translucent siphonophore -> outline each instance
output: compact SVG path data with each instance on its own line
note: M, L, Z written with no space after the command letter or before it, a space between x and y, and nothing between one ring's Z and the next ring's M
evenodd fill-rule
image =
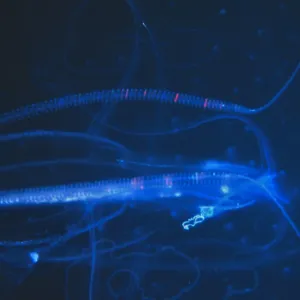
M36 130L13 133L0 136L1 150L0 173L4 188L0 192L0 213L4 224L12 213L19 212L34 216L29 218L17 217L19 223L13 224L9 230L2 230L0 241L0 272L4 277L0 283L0 290L12 289L23 282L39 262L66 264L67 299L82 299L73 280L76 270L84 267L88 269L81 281L90 300L99 294L97 278L102 279L100 268L114 269L104 284L110 298L117 299L125 296L130 300L136 292L138 297L146 298L179 299L184 293L188 293L199 283L201 271L217 267L226 272L233 269L249 272L253 284L246 288L237 288L228 285L227 296L250 293L256 289L258 284L257 273L253 266L260 266L268 259L272 262L295 253L281 253L276 247L285 237L290 226L299 238L300 231L286 209L290 201L279 192L277 182L282 173L277 171L268 140L257 126L242 115L258 113L274 103L294 78L299 68L299 64L288 82L272 100L259 109L251 109L221 101L151 89L117 89L63 97L24 107L0 116L0 124L5 124L61 110L97 103L113 103L141 101L175 104L224 113L198 122L179 130L144 133L120 131L124 133L145 136L172 134L217 121L236 120L246 125L256 138L260 153L261 165L240 164L227 161L203 159L195 163L165 161L154 153L155 160L140 159L141 155L121 143L107 137L77 132ZM173 294L163 289L164 283L155 282L151 288L141 280L149 281L148 272L167 271L173 273L176 268L188 274L189 284L184 283L183 279L173 279L183 284ZM268 231L256 241L245 239L243 231L238 231L239 225L228 224L220 226L227 219L238 219L237 215L243 215L239 223L245 231L243 220L249 218L258 227L257 223L262 222L260 232ZM220 263L203 255L202 261L191 259L199 254L195 250L201 248L220 249ZM160 237L156 237L157 232L168 236L171 229L175 231L178 238L171 243L175 246L165 246ZM15 227L24 228L24 235L21 231L11 239ZM129 284L126 288L118 286L120 280ZM223 230L215 233L214 223ZM266 230L270 216L272 229ZM282 217L274 222L272 214ZM12 155L14 148L18 148L16 155ZM258 234L251 231L252 238ZM268 218L259 219L268 213ZM44 178L45 169L49 174ZM104 233L108 235L108 239L104 239ZM88 243L84 238L88 235ZM134 270L135 261L138 266ZM229 236L227 240L222 237Z
M50 131L38 130L0 136L1 156L0 168L1 188L3 193L12 188L26 188L48 184L56 184L81 180L88 178L100 178L121 168L116 162L117 158L126 157L127 149L118 143L108 139L75 132ZM45 259L50 252L59 247L67 246L69 242L89 232L94 226L99 228L125 212L126 204L122 203L116 207L101 210L101 217L95 212L95 222L91 223L89 217L90 206L83 205L31 207L27 209L7 206L0 209L0 294L2 299L14 292L17 288L34 270L36 264ZM133 243L141 239L130 236L128 238ZM97 154L91 157L89 153L93 148ZM123 242L120 248L127 246ZM122 173L120 169L118 173L120 177Z
M204 169L200 168L195 172L165 173L156 175L114 179L91 182L83 182L63 185L4 191L0 192L0 207L18 207L65 204L75 202L87 204L126 203L140 203L155 202L170 209L185 210L193 215L182 223L182 227L187 230L208 219L231 210L239 210L254 204L257 198L263 197L271 199L278 207L296 232L299 237L300 233L281 205L288 202L274 192L274 178L277 174L262 174L254 176L246 173L234 173L234 171L218 170L219 163L213 165L204 163ZM232 170L234 166L226 165ZM220 163L220 167L225 166Z
M25 119L66 109L73 107L78 107L97 103L101 103L105 104L109 103L114 104L122 102L144 101L147 102L158 102L164 104L174 104L192 107L203 110L249 115L258 113L266 109L276 102L281 95L286 90L297 74L300 68L300 64L299 62L296 68L288 80L277 94L268 102L264 106L257 108L248 108L241 105L228 102L221 100L185 94L163 90L149 89L140 89L128 88L112 90L95 91L87 93L65 96L34 104L19 108L11 112L5 113L0 116L0 123L3 124L15 122L19 120Z
M280 196L275 187L277 174L262 174L260 170L246 166L212 161L205 161L200 164L188 166L188 171L164 173L164 169L180 169L177 165L160 167L159 173L154 165L148 168L154 170L155 175L128 177L90 182L2 191L0 197L0 208L26 210L57 208L58 214L42 218L30 221L33 228L41 227L53 219L57 225L59 220L72 218L74 225L58 235L15 241L9 240L0 242L1 255L0 260L15 277L12 281L16 284L25 278L40 260L46 263L64 263L68 265L66 274L67 278L68 299L80 299L73 282L79 276L83 276L81 288L88 279L87 291L93 295L97 290L95 278L102 278L98 270L102 268L119 267L108 278L106 283L109 294L115 299L126 294L130 297L136 292L154 296L156 292L140 280L148 273L161 271L174 273L174 268L179 268L190 280L190 285L184 286L184 278L179 279L184 287L178 287L177 292L165 290L165 294L176 299L189 292L199 283L201 270L217 267L225 271L234 270L245 270L256 275L250 264L260 265L264 263L262 255L274 247L282 240L285 233L285 225L276 233L275 238L262 245L252 246L209 238L209 234L200 236L189 245L184 245L183 239L176 239L174 247L155 245L155 251L150 249L134 250L136 246L147 240L148 246L153 232L149 231L132 236L134 232L127 229L129 236L119 243L96 237L95 231L123 215L127 206L133 205L138 208L146 207L147 212L150 213L149 203L160 209L169 211L175 220L179 220L183 232L198 228L212 220L217 221L230 213L248 211L257 206L266 205L266 210L270 215L273 202L299 236L298 230L282 207L289 201ZM197 244L223 250L224 261L218 263L211 261L202 262L193 259L184 253L184 249L197 249ZM88 232L91 236L90 246L82 248L71 241ZM117 205L118 209L106 216L90 218L96 213L98 206L101 210L110 205ZM131 277L128 289L120 291L116 282L118 277L123 275ZM250 288L240 289L231 288L227 293L248 293L255 289L256 283ZM157 226L160 232L167 230L152 219L149 224L152 229ZM92 266L88 273L76 272L81 266ZM225 255L229 249L235 253L235 262ZM118 228L118 239L124 239L124 230ZM282 253L275 253L267 259L280 259ZM142 173L152 173L145 166ZM139 265L137 269L130 267L135 262ZM143 226L148 218L142 217ZM164 286L164 282L159 282L160 288ZM139 222L139 218L136 214L134 218ZM123 168L124 162L117 167ZM152 208L153 213L157 210Z
M2 181L17 173L27 184L21 187L17 184L0 192L0 212L8 212L7 216L1 215L3 222L13 213L32 214L33 218L17 219L22 224L13 223L11 229L3 230L0 242L0 259L2 274L6 276L0 287L13 288L24 281L39 262L66 264L67 299L83 299L78 292L79 287L85 286L90 299L99 294L98 282L102 277L100 268L116 268L107 279L104 287L113 300L128 294L129 299L136 293L153 298L165 284L158 281L155 291L142 281L144 277L151 281L148 272L173 272L177 265L189 279L190 284L186 284L184 278L176 279L181 284L176 291L160 291L165 298L179 299L183 294L189 293L200 281L200 271L218 265L212 261L204 265L190 257L192 253L185 254L185 249L197 249L197 244L225 250L220 267L226 271L232 268L254 272L247 265L251 259L258 265L262 264L261 254L272 250L284 238L288 223L299 237L299 230L284 208L290 202L277 191L277 181L279 174L273 171L268 145L262 135L258 134L259 142L267 166L266 170L245 165L216 160L206 160L193 164L159 163L144 161L123 145L107 138L83 133L39 130L2 135L0 139L2 152L13 154L13 148L21 148L24 155L10 162L7 155L3 155L0 170ZM214 222L220 222L232 214L246 214L258 206L259 216L265 212L283 216L276 232L268 233L267 238L257 243L217 239L213 240L207 227ZM171 228L185 235L174 241L174 247L160 245L161 239L153 241L154 232L168 232ZM184 244L184 237L203 229L203 233L189 245ZM254 283L252 288L239 289L232 287L228 293L246 293L256 289ZM118 278L125 280L123 276L130 279L126 291L118 286ZM151 217L159 212L167 212L173 221L170 225L165 215L161 219ZM234 264L226 255L228 249L240 259ZM69 179L61 182L56 174L70 175ZM13 226L24 229L12 238ZM81 285L74 285L74 277L83 276ZM101 234L107 233L110 223L115 230L109 230L109 241ZM51 171L43 183L42 170ZM126 222L120 218L128 215L131 222L125 226ZM44 155L35 153L36 149L46 149ZM156 250L143 248L145 244L152 245ZM89 235L89 243L84 242L83 235ZM39 174L31 181L29 174ZM147 263L152 264L153 270L149 267L147 272ZM133 269L134 261L140 266ZM82 268L89 270L84 274ZM89 157L91 151L96 154ZM220 238L224 233L217 233ZM279 258L276 251L274 257ZM159 263L162 258L165 263Z
M225 8L220 11L224 28L217 34L215 20L211 29L206 27L207 18L194 9L198 23L187 17L193 3L128 0L122 1L130 19L124 23L121 6L116 10L117 3L111 0L109 10L90 0L79 0L67 23L63 51L55 50L55 59L48 60L49 72L41 72L40 59L49 42L43 44L32 57L36 59L35 92L57 91L48 100L26 105L0 114L0 300L16 299L14 292L20 293L20 299L28 298L25 290L33 290L32 299L43 299L49 294L53 299L80 300L112 299L121 300L239 299L249 295L251 299L279 299L280 295L259 294L260 284L266 283L260 277L266 266L280 264L286 279L292 267L286 260L300 254L299 240L300 230L295 220L296 210L290 194L283 192L285 175L276 165L285 168L283 163L274 160L282 154L272 155L273 149L267 136L248 116L253 116L269 109L295 81L300 69L299 63L273 98L256 108L243 102L211 98L202 90L230 90L234 81L236 97L244 85L232 75L246 71L246 76L259 91L268 88L261 75L267 70L274 69L273 81L281 76L266 44L273 46L273 37L264 42L263 36L274 32L269 29L256 29L262 52L254 45L246 51L242 48L252 41L255 26L249 23L251 7L239 9L238 19L248 26L239 32L252 32L246 43L234 34L235 30L225 28L227 17ZM251 65L241 65L236 72L227 67L225 77L221 69L231 64L237 54L239 62L246 59ZM277 15L281 30L285 24L280 18L291 8L281 4L281 12ZM294 42L295 30L284 35L284 42ZM117 27L120 20L121 29L116 36L106 28ZM209 75L214 75L213 82L223 81L219 86L210 86ZM59 19L65 19L63 6L56 27L62 28ZM175 34L185 26L194 28L183 28L184 40ZM187 40L191 32L197 32L190 45ZM229 43L224 41L224 32L231 37ZM50 81L41 86L41 79L46 77ZM48 35L56 37L61 41L61 33ZM282 57L283 47L274 57ZM208 81L204 83L201 73L207 75ZM184 8L177 13L171 6ZM19 121L26 129L13 125ZM134 42L125 50L128 39ZM286 59L280 66L291 65ZM93 118L85 119L87 110ZM202 39L209 34L208 43ZM151 17L152 7L156 18ZM37 122L25 122L36 118Z

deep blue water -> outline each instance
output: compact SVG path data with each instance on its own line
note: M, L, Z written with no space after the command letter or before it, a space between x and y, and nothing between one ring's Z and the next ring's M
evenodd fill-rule
M265 111L238 120L234 111L226 113L226 118L196 126L199 122L222 115L222 111L211 111L179 105L147 101L82 105L20 120L6 124L3 113L28 105L57 97L113 89L133 88L162 90L161 94L172 91L228 101L252 108L263 106L280 90L295 69L300 59L300 14L298 1L167 1L115 0L35 1L4 1L0 10L2 19L0 113L0 202L13 189L60 185L99 180L117 180L127 178L156 175L168 186L175 177L167 174L180 173L182 184L171 200L164 189L151 186L151 191L139 194L133 200L123 192L103 203L101 199L95 204L82 203L42 206L0 207L0 299L34 299L107 300L172 299L213 300L230 299L299 300L300 256L300 242L296 232L300 226L299 203L300 129L298 96L300 80L299 73L277 101ZM250 173L260 185L263 181L256 171L277 175L270 190L277 188L287 201L283 206L291 222L287 220L273 202L253 187L234 180L232 203L256 203L245 208L223 211L223 204L218 199L220 185L211 172L201 189L185 187L191 183L184 173L201 171L208 161L215 161L212 169L222 172ZM220 211L189 231L183 229L182 223L197 213L191 210L209 194L214 207ZM131 183L131 188L148 183L135 178ZM20 137L7 140L14 133L21 133ZM227 190L227 185L221 185L222 191ZM255 135L259 131L259 145Z

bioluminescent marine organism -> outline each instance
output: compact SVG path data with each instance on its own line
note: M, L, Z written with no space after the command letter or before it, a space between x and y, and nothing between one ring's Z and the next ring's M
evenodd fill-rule
M101 299L179 299L198 285L208 272L226 272L226 287L223 299L250 293L258 289L259 281L258 267L280 261L289 256L299 253L299 249L288 251L279 246L289 233L290 226L299 238L300 231L286 210L289 200L278 191L277 180L282 173L277 170L268 141L260 129L243 115L256 115L272 106L292 83L300 68L300 62L287 81L276 95L262 107L250 108L227 101L169 91L160 88L165 85L161 75L162 63L152 29L148 27L134 0L124 0L134 16L136 31L133 53L125 74L115 88L59 97L23 107L0 115L0 129L12 123L71 108L99 104L101 108L89 126L88 133L38 130L1 135L0 177L3 183L0 193L0 209L1 221L5 226L0 227L0 298L4 297L3 290L12 289L23 281L39 263L66 264L66 300ZM101 124L118 132L140 136L154 136L172 134L196 128L201 125L225 119L242 121L257 139L261 162L252 166L225 161L204 159L200 155L200 161L175 163L153 152L154 160L143 159L143 154L136 153L114 139L96 135ZM194 110L222 113L211 118L199 121L187 126L167 131L160 128L155 132L152 127L148 132L141 132L137 126L130 131L118 126L110 126L105 117L120 103L157 103L167 107L173 106L188 107ZM155 56L157 84L155 89L128 88L138 65L140 53L140 31L146 30ZM71 37L75 32L70 23L64 60L66 69L82 76L94 75L102 71L97 65L79 70L73 67L68 52L72 46ZM251 274L250 279L243 287L230 278L229 271L245 271ZM89 1L84 1L75 13L74 18L86 7ZM20 147L17 155L11 157L11 148ZM19 214L31 215L21 222ZM47 170L50 174L44 179L41 170ZM210 288L209 297L214 300L213 292ZM9 220L12 224L11 229L6 229ZM70 124L81 121L71 119ZM103 297L102 287L107 293Z
M264 265L268 265L284 259L284 257L296 255L299 253L299 249L292 251L288 254L283 255L278 251L274 251L249 258L243 257L238 257L224 261L217 262L204 260L199 257L192 259L177 248L169 246L158 248L158 250L152 253L142 252L133 252L107 258L113 260L117 266L121 266L111 274L107 282L110 294L116 299L126 295L133 287L135 291L140 291L144 296L154 300L155 296L155 290L150 288L149 284L147 285L144 278L148 275L157 285L157 289L162 290L169 299L179 299L183 294L187 293L191 290L198 284L200 284L206 273L215 268L224 273L231 271L236 272L242 281L246 281L245 288L238 288L238 280L233 280L232 284L228 285L225 293L228 298L235 295L249 294L257 289L259 285L259 275L255 268ZM124 290L118 289L117 280L125 274L129 276L133 279L128 284L128 290ZM168 281L163 278L155 279L155 272L164 271L171 281L179 283L171 289L164 281ZM252 274L251 279L245 280L242 271ZM139 267L135 271L130 267L135 260ZM189 285L184 287L184 279L189 278ZM104 266L107 262L103 261L102 263ZM175 270L180 270L179 275Z
M102 239L95 238L95 231L124 214L127 206L143 207L152 204L159 209L164 209L170 212L171 216L179 222L183 232L193 232L195 227L200 228L212 220L216 220L234 212L242 212L262 203L271 204L282 214L285 220L299 237L299 230L286 211L285 206L288 202L277 190L275 181L278 176L271 154L270 146L261 131L251 122L238 114L253 114L265 109L274 103L294 78L299 68L299 64L290 79L277 95L267 104L261 108L253 110L233 104L158 90L124 89L103 91L58 98L49 101L28 106L0 116L0 124L5 124L59 110L95 103L112 103L142 101L179 104L204 109L233 113L218 116L198 122L184 129L191 129L203 124L225 119L235 119L247 124L254 133L257 139L265 167L258 168L218 161L203 161L197 164L183 165L156 163L135 159L135 155L124 146L106 138L80 133L52 131L31 131L0 136L1 143L14 145L15 141L32 141L35 148L37 139L56 143L61 146L65 143L72 149L72 156L19 162L11 164L6 162L0 167L0 172L9 172L18 170L71 164L92 165L103 173L99 178L95 175L93 180L86 179L88 174L82 174L83 178L66 183L38 184L29 184L33 187L21 187L7 188L0 192L0 206L2 210L10 209L31 210L55 207L63 209L62 217L79 205L85 212L74 223L74 215L72 219L73 227L60 234L30 238L12 239L2 239L0 243L1 257L7 271L16 274L12 280L15 284L23 280L31 269L41 260L51 262L69 262L71 266L89 258L91 267L90 274L89 299L93 298L95 271L98 264L97 256L106 255L127 248L148 238L151 234L144 234L142 238L136 238L101 250L97 248ZM234 250L234 254L251 255L260 255L275 246L284 238L285 228L266 243L258 246L244 247L232 242L217 243ZM63 256L59 257L52 254L53 250L64 246L68 242L85 233L90 233L90 249L82 254L68 252ZM105 216L94 216L94 207L104 207L108 205L116 205L117 209ZM86 143L95 147L96 156L89 158L88 151L82 153L80 158L73 154ZM195 269L196 278L190 286L176 293L176 299L196 285L199 279L198 264L190 263ZM109 280L107 285L111 295L116 299L119 295L112 286L112 279L121 272L116 271ZM110 176L103 171L104 166L116 168L118 175ZM202 239L204 244L215 243L207 237ZM229 294L240 293L232 289ZM245 294L253 289L240 291ZM18 250L9 252L13 248ZM153 132L148 135L157 135Z
M111 69L116 69L106 57L100 56L92 57L88 67L86 65L79 67L72 64L74 53L78 60L78 49L77 45L82 45L82 37L85 41L84 44L89 43L90 47L94 48L97 54L103 53L103 37L106 41L106 46L110 53L112 52L118 57L113 57L112 60L116 59L117 69L119 69L121 78L114 85L119 88L124 88L130 85L138 69L141 60L142 44L143 40L142 35L146 32L149 42L149 47L153 50L156 60L155 59L157 69L156 76L159 86L164 84L164 77L162 73L162 68L163 64L157 46L157 42L151 28L149 28L144 20L139 7L133 0L127 0L123 3L119 3L121 11L130 9L130 21L134 31L133 35L127 30L126 26L122 26L122 37L113 37L113 43L111 37L107 40L106 31L102 37L98 27L103 27L103 20L106 26L111 26L116 23L113 19L101 18L101 14L105 15L113 13L115 8L114 4L99 8L95 2L87 0L80 1L79 5L72 3L72 5L78 5L70 15L66 34L64 52L64 65L66 70L81 77L92 78L99 80L99 76L104 75L107 80ZM102 107L96 114L91 122L93 125L96 122L103 121L108 115L112 113L113 106L109 104L104 108ZM131 45L132 50L128 57L122 56L122 62L120 67L120 49L117 45L124 42L124 38L130 40ZM80 36L81 29L83 28L91 33L87 38L92 37L88 42L86 41L87 35ZM96 22L100 20L97 27L94 22L92 23L86 22L85 17L88 16L90 20L95 18ZM89 60L89 53L83 52L84 60ZM103 61L110 64L105 68L103 68ZM102 47L100 52L96 50L98 46ZM97 37L96 39L92 33L93 29ZM79 26L81 28L80 33L76 30ZM107 21L111 21L113 24L107 24ZM115 46L115 52L110 49ZM102 41L99 45L96 41ZM93 128L88 132L93 132ZM133 44L131 41L133 37Z
M203 161L196 164L183 165L155 163L135 159L135 155L122 145L106 138L79 133L52 131L29 131L1 136L2 149L9 151L21 142L28 146L32 143L32 150L46 143L46 150L51 144L62 150L68 145L68 152L61 157L54 151L58 157L52 157L50 152L50 159L22 161L12 164L4 161L0 169L1 173L18 172L26 168L31 173L36 168L45 167L50 168L59 165L89 164L103 173L105 165L117 170L118 175L110 176L104 173L98 181L96 172L94 181L78 180L64 184L30 184L31 187L5 189L0 192L0 211L6 210L33 211L37 209L45 210L57 207L61 215L51 215L56 223L61 219L74 225L58 234L46 234L19 239L1 238L0 247L1 252L0 257L5 267L4 271L15 275L9 281L16 285L26 277L39 261L54 263L64 262L70 265L68 271L89 260L90 269L88 278L89 282L88 291L92 300L95 293L96 279L99 275L96 270L105 260L106 256L127 249L146 240L152 235L151 226L162 231L154 221L150 222L150 231L137 237L128 237L118 244L103 247L103 238L96 237L95 230L100 230L107 224L114 221L125 213L128 206L147 207L148 214L155 213L147 205L152 204L159 209L168 210L176 222L176 228L181 228L183 232L192 232L212 221L223 217L228 214L242 212L263 203L274 206L298 235L298 229L286 212L284 206L288 201L277 193L275 181L278 174L258 168L218 161ZM244 247L235 242L219 242L218 246L233 249L235 254L248 255L258 255L267 251L283 239L283 233L275 233L267 243L258 246L248 245ZM177 300L182 294L190 291L199 282L199 263L179 251L177 258L183 258L190 263L189 273L193 269L191 284L179 289L175 294ZM90 234L90 248L84 251L81 246L79 251L73 250L71 241L83 234ZM114 278L123 272L116 270L107 281L107 287L111 296L117 298L119 294L114 287ZM110 205L117 205L109 215L91 217L97 207L101 210ZM49 221L49 216L30 224L35 228L43 228L42 224ZM97 155L89 159L84 150L85 143L87 150L95 148ZM115 262L122 264L124 256L120 256ZM267 157L269 147L267 144L263 158ZM143 289L145 295L152 294L147 289ZM106 260L114 265L114 259ZM208 237L204 244L211 243ZM136 258L142 254L131 254ZM87 173L83 173L83 179L87 177ZM137 269L136 274L143 276ZM122 236L120 227L118 233ZM234 289L230 292L234 294Z
M156 175L106 180L91 182L85 182L55 186L31 188L27 189L2 191L0 195L0 207L53 205L70 203L75 202L104 204L114 202L131 202L139 203L156 202L173 210L186 210L192 214L190 218L182 222L183 229L187 230L208 219L213 218L227 211L242 209L254 204L257 198L263 196L274 201L299 236L298 230L281 205L285 202L272 191L274 175L264 174L253 178L246 174L229 171L219 171L216 166L212 170L199 170L195 172L168 173Z
M299 63L289 79L274 97L262 107L251 109L238 104L229 103L225 101L190 95L167 91L166 90L144 89L136 89L132 88L122 89L97 91L86 93L61 97L19 108L11 112L2 114L0 117L0 123L3 124L14 122L36 116L74 107L83 106L96 103L113 103L111 104L122 102L144 101L183 105L205 110L241 114L256 114L266 109L276 102L283 92L286 90L297 74L300 68L300 63Z
M98 169L93 180L87 180L87 173L82 172L83 179L61 184L30 184L31 188L18 186L0 191L0 208L5 209L17 209L29 211L36 209L47 209L53 207L63 208L62 218L71 213L78 204L85 213L74 222L74 215L71 220L75 225L61 234L15 240L3 239L0 248L5 250L1 255L8 271L16 275L11 281L15 284L22 281L40 260L51 262L66 262L73 266L86 260L90 261L91 269L89 275L90 285L88 289L90 300L94 293L96 268L103 261L96 258L127 248L148 238L149 234L122 243L118 246L111 246L101 250L97 248L102 239L96 240L94 231L113 221L124 213L128 205L142 207L152 203L157 207L169 211L172 217L178 221L184 232L193 232L193 229L234 212L242 212L262 203L273 204L299 237L299 230L285 209L286 200L277 191L275 181L278 175L271 156L269 143L261 131L250 121L241 116L220 115L197 123L193 127L223 119L235 119L247 124L254 133L257 139L265 167L259 168L219 161L203 161L196 164L168 164L137 160L135 154L120 144L106 138L81 133L38 130L2 135L0 139L3 151L7 148L9 154L12 147L22 142L28 145L32 144L32 149L38 149L41 142L46 143L46 150L52 143L62 149L68 146L69 152L64 153L63 157L37 160L22 161L15 163L4 162L0 169L3 173L43 167L52 168L61 165L89 164ZM283 233L278 233L263 245L241 247L239 243L225 242L218 242L219 246L233 248L235 254L254 255L268 251L282 240L285 232L283 225ZM72 253L66 243L85 233L91 236L90 249L84 254ZM118 208L106 216L91 218L90 215L96 206L102 208L108 205L117 205ZM198 282L198 264L191 263L196 275L192 284L176 293L178 297L193 288ZM120 173L117 177L102 173L99 180L97 176L106 166L115 168ZM107 283L111 295L116 298L119 294L114 290L112 281L119 272L117 270ZM66 248L67 253L60 258L51 253L59 247ZM207 237L202 242L207 245L214 242ZM94 148L95 155L89 159L88 152ZM20 249L14 253L9 251L13 248ZM40 110L32 107L35 114ZM11 254L6 258L6 251ZM80 152L84 149L87 144L86 151Z
M235 245L229 243L225 245L217 241L213 242L208 239L202 241L197 246L198 238L194 241L186 240L182 237L177 239L173 246L166 246L162 244L152 244L149 248L149 241L141 245L138 249L124 252L112 241L104 240L97 242L96 250L97 256L103 258L97 260L96 269L99 270L113 267L111 274L106 280L101 280L101 274L98 270L95 275L102 290L106 288L113 299L124 297L132 298L135 294L141 294L146 298L155 299L155 296L163 294L166 299L179 299L182 295L191 291L196 285L201 284L201 280L213 271L224 274L229 281L226 292L228 299L231 295L252 293L259 287L259 275L255 268L266 266L298 254L299 248L287 251L274 247L251 253L248 245L244 247L244 252ZM89 289L88 263L92 256L92 252L84 252L79 248L71 250L71 254L57 252L57 253L44 258L44 262L53 263L74 262L66 269L66 279L68 299L81 299L78 293ZM239 274L230 280L229 272ZM243 278L243 273L251 273L252 277ZM170 287L170 283L176 281L178 285ZM81 286L75 284L79 277ZM167 276L158 276L161 271ZM219 257L218 252L222 253L224 257ZM209 255L208 248L213 252ZM239 280L244 283L241 286ZM202 247L207 250L201 251Z
M252 178L245 174L228 172L224 171L226 166L221 166L222 171L217 171L213 163L203 164L203 171L172 174L164 174L145 177L136 177L113 180L107 180L91 183L82 183L50 187L25 189L17 191L5 191L0 197L0 208L23 208L32 209L36 207L46 207L66 205L82 204L87 207L103 206L114 203L127 204L133 203L137 206L142 206L150 202L156 203L158 206L165 207L173 213L179 215L185 211L194 216L182 222L182 228L187 231L206 221L214 219L229 212L247 209L268 199L272 201L279 201L271 189L273 178L269 175ZM98 219L85 226L79 226L59 237L54 237L46 242L40 239L16 242L2 241L0 246L8 249L9 257L2 253L4 259L10 267L16 263L19 268L25 264L22 270L27 272L41 259L50 263L60 262L71 263L70 268L91 258L93 269L111 261L112 265L135 258L141 263L141 259L151 260L156 258L156 254L138 253L131 253L117 257L115 264L113 258L108 259L102 258L97 264L95 256L99 257L121 250L146 239L149 235L120 245L112 245L107 248L98 246L104 241L92 239L93 249L86 252L69 250L65 255L57 255L51 253L53 249L59 247L82 233L98 228L100 224L117 217L124 212L122 208L107 218ZM161 269L173 267L177 258L183 259L189 264L186 271L192 274L192 283L185 287L178 287L175 299L179 299L181 295L190 291L199 282L200 274L199 270L209 268L200 262L194 260L177 250L171 249L176 255L173 262L169 253L166 267L162 264ZM263 247L244 248L230 243L226 246L232 248L236 254L245 255L250 255L252 251L257 254L266 252L274 242ZM118 293L113 287L113 278L119 274L118 270L109 277L107 282L110 293L117 299ZM245 259L235 268L246 269L249 262ZM141 278L144 272L141 264L140 269L132 270L133 274L138 274ZM10 251L10 247L21 248L14 255ZM230 263L223 270L230 269ZM148 291L142 289L145 294L152 293ZM240 291L246 293L252 289ZM225 246L220 242L218 246ZM219 264L220 270L224 267ZM210 243L207 238L206 245ZM259 256L255 259L260 261ZM30 260L30 264L25 263ZM156 264L151 267L155 268Z

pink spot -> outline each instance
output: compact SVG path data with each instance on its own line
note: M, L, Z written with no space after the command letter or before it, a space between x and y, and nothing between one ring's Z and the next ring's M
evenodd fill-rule
M206 108L208 107L208 98L205 98L204 101L203 107Z
M179 93L176 93L176 94L173 101L175 103L177 103L179 98Z

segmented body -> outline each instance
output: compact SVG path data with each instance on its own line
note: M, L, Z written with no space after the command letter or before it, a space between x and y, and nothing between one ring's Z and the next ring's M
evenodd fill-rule
M100 201L122 201L130 199L137 199L141 201L150 201L151 199L176 197L180 197L182 194L187 193L197 196L198 195L212 199L221 197L227 194L232 190L239 191L241 185L247 183L251 184L252 180L246 176L228 172L220 172L208 171L206 172L178 173L152 176L138 177L82 183L78 183L49 187L31 188L20 190L5 191L0 194L0 206L15 206L49 204L53 204L73 202Z
M241 113L246 113L250 110L240 105L225 102L221 100L212 99L198 96L173 92L165 90L147 89L113 89L111 90L95 91L87 93L71 95L63 97L54 98L50 100L34 104L19 108L11 112L3 114L0 118L0 123L8 123L28 118L35 116L75 107L98 103L118 103L128 101L144 101L161 103L182 105L205 110Z
M257 108L251 108L221 100L205 97L157 89L140 89L136 88L116 89L88 92L88 93L78 94L55 98L50 100L22 107L8 113L4 113L0 118L0 124L8 123L32 117L37 115L54 112L54 111L96 103L117 103L127 101L147 101L163 103L170 103L183 105L205 110L218 111L242 114L253 114L258 113L266 109L276 102L281 95L288 87L294 79L300 68L300 63L298 63L295 69L289 78L283 86L272 99L262 106Z

